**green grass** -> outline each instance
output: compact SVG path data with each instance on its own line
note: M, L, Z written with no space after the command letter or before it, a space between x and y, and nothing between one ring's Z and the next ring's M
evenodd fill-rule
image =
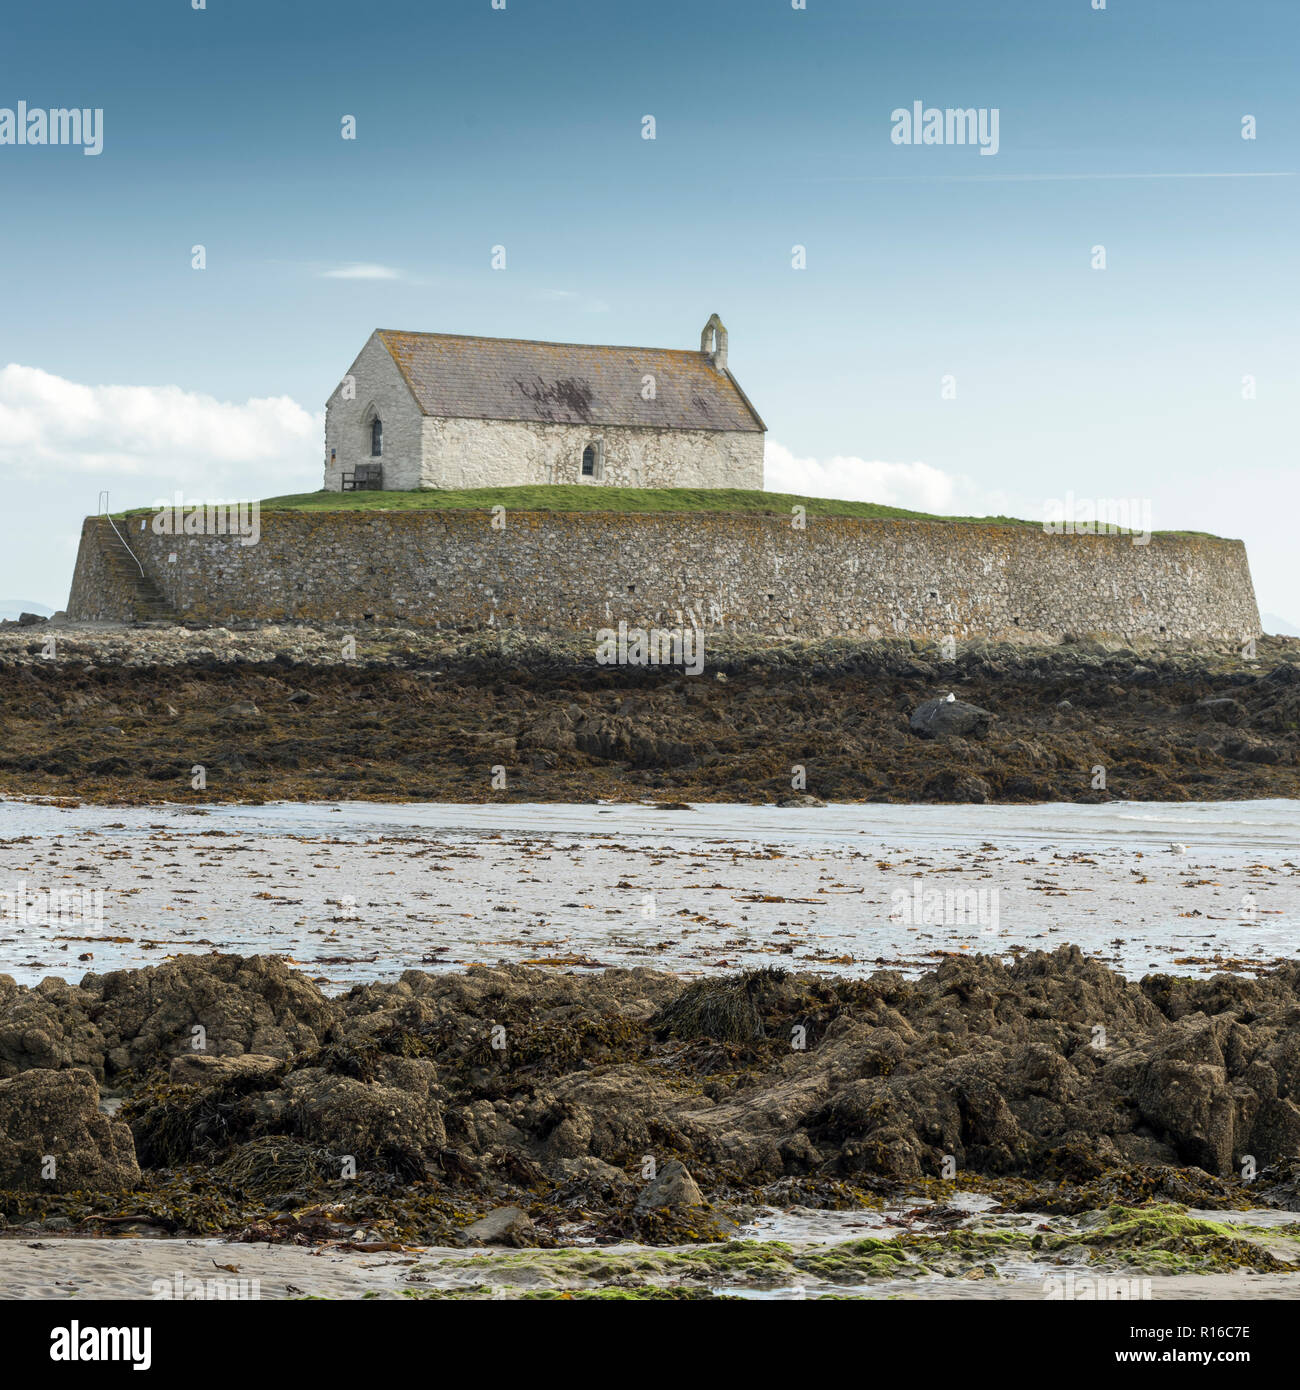
M533 485L482 489L348 492L321 491L272 497L261 501L262 511L483 510L499 505L511 510L532 511L628 513L688 513L757 514L790 517L795 506L803 506L808 516L831 516L969 524L1041 527L1041 522L1005 516L959 516L937 515L879 504L743 489L651 488L580 485ZM154 508L135 508L116 516L150 514ZM1168 535L1210 534L1193 532L1156 532Z
M803 506L809 515L1038 525L1008 517L944 517L867 502L845 501L743 489L649 488L578 485L532 485L499 488L341 493L323 491L270 498L261 503L263 510L333 510L486 509L498 504L514 510L550 510L567 512L662 513L698 512L749 513L789 516L794 505Z

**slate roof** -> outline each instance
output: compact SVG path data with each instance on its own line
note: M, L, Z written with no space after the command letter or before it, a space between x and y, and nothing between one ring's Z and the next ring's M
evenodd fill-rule
M714 431L765 431L765 426L729 372L716 369L708 356L701 351L551 343L537 341L377 330L425 415L602 426L641 426ZM655 377L655 400L642 399L643 379L648 373Z

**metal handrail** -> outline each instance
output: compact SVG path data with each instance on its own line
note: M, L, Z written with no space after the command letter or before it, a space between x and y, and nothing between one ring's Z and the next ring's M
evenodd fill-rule
M109 522L118 539L131 557L136 563L142 577L146 577L143 565L131 549L125 538L118 529L107 509L109 495L108 490L101 490L99 494L99 502L100 512Z

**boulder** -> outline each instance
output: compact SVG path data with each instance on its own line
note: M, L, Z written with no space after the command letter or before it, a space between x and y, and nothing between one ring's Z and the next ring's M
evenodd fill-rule
M194 1055L193 1040L201 1037L205 1054L218 1057L253 1053L281 1057L318 1048L332 1019L332 1010L316 986L275 957L184 956L149 969L116 971L83 980L83 988L94 988L102 995L94 1014L105 1037L107 1073L130 1071L142 1075L180 1055Z
M99 1090L91 1073L80 1069L55 1070L33 1069L0 1083L0 1189L35 1191L118 1191L134 1187L141 1181L131 1131L125 1124L99 1112Z
M440 1109L428 1096L392 1085L374 1084L308 1067L289 1074L278 1089L260 1092L248 1098L246 1111L256 1132L297 1134L337 1154L352 1155L361 1163L375 1163L391 1167L390 1159L413 1170L446 1145L446 1132Z
M247 1054L236 1057L219 1057L201 1053L190 1053L172 1057L167 1080L174 1085L197 1085L206 1086L221 1085L237 1079L270 1080L282 1063L282 1059L260 1054Z
M93 999L78 987L56 977L48 977L33 988L20 988L9 975L0 976L0 1078L11 1077L33 1068L54 1069L80 1066L102 1079L104 1072L105 1040L99 1027L86 1015Z
M1214 697L1197 701L1193 707L1195 711L1211 718L1216 721L1235 725L1241 722L1245 715L1245 709L1238 701L1230 697Z
M698 1187L688 1171L680 1161L672 1160L662 1168L654 1179L649 1182L637 1199L636 1206L642 1211L663 1208L682 1208L703 1205L704 1199Z
M945 769L928 778L922 789L922 794L926 799L957 803L983 804L988 802L991 790L988 783L975 775L952 769Z
M1248 732L1241 732L1224 740L1221 750L1223 756L1239 761L1243 761L1266 765L1276 765L1282 762L1283 756L1282 750L1266 740Z
M467 1243L479 1245L503 1245L519 1248L533 1243L533 1222L520 1207L508 1206L496 1210L465 1228L462 1233Z
M217 711L217 718L240 720L261 718L261 712L258 706L250 701L237 701L223 707Z
M912 733L923 738L950 736L981 738L986 737L991 721L995 716L983 708L949 696L925 701L912 712L909 728Z

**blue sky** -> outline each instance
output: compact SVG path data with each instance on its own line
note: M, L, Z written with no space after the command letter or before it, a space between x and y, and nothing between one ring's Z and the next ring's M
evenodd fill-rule
M80 521L107 487L117 507L172 493L263 496L319 484L322 403L373 327L687 347L715 308L731 330L731 366L769 425L770 483L943 510L1039 514L1048 497L1149 498L1155 527L1211 530L1246 539L1262 608L1300 623L1293 535L1297 505L1300 112L1294 82L1300 6L1285 0L1027 0L892 4L775 0L529 0L354 4L149 0L111 8L96 0L7 13L0 55L0 105L103 107L104 150L0 146L0 472L8 523L0 559L0 595L64 604ZM890 112L913 105L998 109L1000 149L893 144ZM342 116L356 116L357 140L340 138ZM206 247L207 269L191 269L192 245ZM507 270L490 269L496 244L506 246ZM794 245L806 246L807 269L791 269Z

